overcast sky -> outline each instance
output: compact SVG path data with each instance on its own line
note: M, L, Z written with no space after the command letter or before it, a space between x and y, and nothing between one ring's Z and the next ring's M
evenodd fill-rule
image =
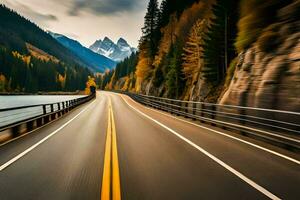
M136 47L141 34L141 28L143 25L144 17L146 10L148 0L0 0L0 3L4 4L8 7L13 9L22 15L39 25L42 29L60 33L77 40L87 47L91 45L95 40L102 39L107 36L115 41L121 37L125 39L132 45Z

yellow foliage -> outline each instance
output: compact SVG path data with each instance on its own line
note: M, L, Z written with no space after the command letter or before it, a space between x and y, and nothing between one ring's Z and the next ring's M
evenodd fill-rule
M152 69L151 64L151 59L148 57L147 56L145 52L143 51L141 51L139 55L139 59L136 69L136 73L137 77L143 80L148 77L148 76L151 72Z
M26 43L26 46L28 50L32 56L39 59L40 60L48 62L49 61L56 62L54 63L59 63L59 60L55 57L34 46L28 43Z
M18 54L20 53L16 51L12 51L12 55L16 58L22 58L22 55L20 54Z
M22 59L24 63L28 66L29 66L31 60L31 56L23 56Z
M183 64L183 71L185 75L186 79L187 79L193 82L198 80L199 75L201 70L201 68L203 65L203 60L202 58L203 54L203 50L204 38L203 38L208 26L205 19L199 19L193 26L191 30L190 35L186 44L184 48L183 59L184 63Z
M176 39L181 38L184 40L189 34L189 32L194 23L199 19L205 19L211 17L212 11L211 7L215 1L216 0L207 0L203 2L202 1L195 3L189 8L184 11L178 21L177 17L176 13L170 16L169 24L163 28L161 30L163 36L160 43L158 52L153 64L156 68L157 67L159 66L163 58L170 50L171 44L175 44Z
M97 86L94 78L89 76L88 79L88 81L86 83L85 94L87 95L91 94L90 87L92 87L92 86L96 88Z
M12 55L16 58L21 59L28 67L31 61L31 56L22 55L18 52L16 51L12 51Z
M113 89L113 87L115 80L115 76L116 78L115 73L116 72L114 72L109 83L108 84L108 88L106 89L111 90Z
M6 77L2 74L0 74L0 82L5 82L6 81Z
M126 77L125 78L125 82L121 90L123 91L127 91L129 87L130 82L130 78L128 76Z
M0 74L0 92L1 92L5 91L6 79L6 77L2 74Z
M61 85L62 88L66 87L65 86L66 76L67 75L63 76L60 74L58 74L58 80L57 80Z
M171 15L169 23L166 27L162 28L161 31L163 36L160 43L158 51L158 53L155 57L155 59L153 65L157 68L160 64L163 58L169 51L172 43L174 43L176 39L176 35L175 30L177 23L178 23L176 14L172 14L174 15Z

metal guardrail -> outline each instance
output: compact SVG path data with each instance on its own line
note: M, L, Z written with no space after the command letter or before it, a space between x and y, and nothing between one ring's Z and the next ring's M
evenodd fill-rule
M0 109L0 114L3 114L0 118L0 122L6 122L13 121L8 118L14 118L13 123L7 123L3 125L0 125L0 144L6 141L19 136L27 132L31 131L48 123L58 118L67 113L76 107L85 103L95 98L97 96L94 94L87 96L66 101L53 103L24 106L9 108Z
M295 150L300 150L300 113L298 112L249 107L208 103L201 102L185 101L157 97L117 91L117 92L125 94L129 96L136 101L142 104L173 114L196 120L226 129L234 130L245 135L261 139L268 142L274 143L283 147Z

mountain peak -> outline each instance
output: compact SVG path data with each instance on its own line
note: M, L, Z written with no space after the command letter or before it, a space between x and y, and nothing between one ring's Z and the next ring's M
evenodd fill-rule
M104 41L99 40L94 43L94 44L90 46L90 49L96 53L103 55L117 62L119 62L130 56L132 53L136 51L136 49L131 47L125 39L121 37L117 42L116 45L110 38L106 37L102 40Z
M122 38L121 38L117 41L117 45L120 46L125 46L130 47L130 46L126 40Z
M103 42L110 43L114 43L110 38L106 37L105 37L103 41Z
M101 55L98 54L83 46L77 41L69 38L63 35L55 33L48 31L48 33L60 43L64 46L70 50L80 58L88 65L90 69L96 72L104 72L107 68L110 69L115 67L116 63L110 59ZM104 43L100 40L98 40L93 44L96 45Z

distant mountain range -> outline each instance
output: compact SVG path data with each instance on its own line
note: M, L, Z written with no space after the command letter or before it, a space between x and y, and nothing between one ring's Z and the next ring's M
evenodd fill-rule
M92 76L92 68L89 64L67 48L61 44L50 35L33 23L12 10L1 4L0 5L0 80L0 92L31 93L36 93L40 91L47 92L84 90L88 76Z
M83 46L77 41L69 38L61 34L55 33L48 31L48 33L60 43L64 46L70 50L75 54L82 60L89 65L92 70L96 72L103 72L107 69L111 69L115 67L116 66L116 62L111 59L106 57L106 56L98 54Z
M121 38L115 43L110 39L107 37L106 37L102 40L97 40L94 44L89 47L89 49L96 53L107 57L117 62L123 61L125 58L129 57L132 53L137 51L137 49L130 46L126 40L122 38Z
M12 50L17 51L22 54L27 54L29 51L27 43L35 47L56 58L60 61L65 63L74 64L81 65L79 66L89 67L88 64L79 58L72 52L59 43L48 34L33 23L1 4L0 9L0 47Z

